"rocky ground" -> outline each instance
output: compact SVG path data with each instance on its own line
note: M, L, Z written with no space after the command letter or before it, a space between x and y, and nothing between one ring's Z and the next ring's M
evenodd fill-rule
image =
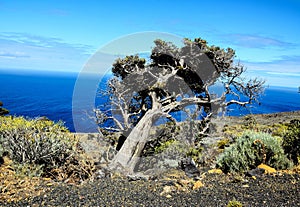
M221 174L217 171L209 171L206 169L200 169L200 177L196 180L191 179L186 176L183 171L177 170L163 174L148 181L142 180L134 180L117 176L91 180L84 182L80 185L61 183L57 183L49 181L43 182L39 185L28 189L37 193L32 193L18 201L9 202L7 198L0 200L0 206L169 206L227 206L228 202L232 200L238 201L245 206L300 206L300 168L293 171L277 172L270 174L264 174L253 177L242 175L229 175ZM255 115L256 122L260 124L270 124L275 123L288 122L293 119L300 119L300 111L294 112L261 115ZM95 135L84 135L84 142L83 149L91 151L91 156L96 159L100 159L98 151L101 147L99 144L99 137ZM226 125L233 125L242 123L244 119L236 117L226 117L226 118L215 120L218 132Z
M271 175L263 175L254 179L250 177L242 177L230 175L218 174L207 174L202 176L201 185L194 190L192 188L180 189L182 180L176 181L168 179L145 181L130 181L126 179L113 179L107 178L100 180L79 185L72 185L62 184L55 187L44 194L36 197L32 197L15 203L6 203L2 201L1 206L164 206L168 207L173 206L227 206L228 202L232 200L238 201L245 206L300 206L300 178L299 174L284 174L278 173Z
M257 124L264 125L268 125L284 123L289 123L291 120L296 119L300 119L300 111L294 111L290 112L275 113L269 114L263 114L249 115L244 117L228 116L217 118L213 120L213 122L216 126L217 134L221 133L224 126L226 126L241 125L245 123L245 117L251 117Z
M249 116L253 116L258 124L267 125L269 125L277 123L287 123L294 119L300 119L300 111L293 111L291 112L274 113L270 114L263 114L251 115ZM225 125L231 125L242 124L244 121L244 119L240 117L228 116L226 117L220 118L216 120L216 124L217 122L221 127Z

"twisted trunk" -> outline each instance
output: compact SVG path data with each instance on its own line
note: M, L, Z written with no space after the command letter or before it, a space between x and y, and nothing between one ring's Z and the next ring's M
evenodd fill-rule
M161 104L157 100L155 94L152 94L152 109L148 110L138 123L133 129L112 161L109 166L110 169L120 171L126 174L133 174L136 166L140 159L141 154L148 139L150 131L154 121L158 116L162 114L161 108Z

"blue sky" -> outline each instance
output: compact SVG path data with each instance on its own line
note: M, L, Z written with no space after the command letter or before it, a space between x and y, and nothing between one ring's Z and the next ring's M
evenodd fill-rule
M91 56L100 48L112 41L126 35L145 31L164 32L190 38L200 37L207 40L211 44L218 45L226 48L230 47L236 50L237 57L248 69L247 73L249 77L254 76L259 76L267 80L267 84L294 87L300 86L300 4L300 0L262 0L258 1L224 0L205 1L199 0L140 0L124 1L112 0L108 1L90 0L45 0L41 1L29 0L0 0L0 69L23 69L38 70L71 71L79 72Z

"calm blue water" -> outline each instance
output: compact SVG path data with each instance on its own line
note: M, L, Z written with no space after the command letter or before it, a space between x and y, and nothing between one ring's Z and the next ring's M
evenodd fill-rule
M72 100L74 87L77 78L77 74L71 73L67 73L27 72L0 70L0 100L4 103L4 107L10 110L10 114L19 116L34 117L45 116L52 120L57 121L62 120L69 129L74 132L75 131L72 110ZM262 98L260 107L256 104L249 110L237 110L235 107L234 110L228 112L228 115L238 116L250 113L258 114L265 113L283 112L290 111L300 110L300 95L297 88L270 87L266 89L265 94ZM79 130L86 133L94 130L89 128L90 123L84 121L85 113L79 110L75 113L76 119L80 119L81 115L85 126ZM90 79L86 79L87 83L90 82ZM81 105L84 105L84 99Z
M73 90L76 79L76 74L71 74L37 73L26 73L21 74L16 71L4 72L6 73L0 71L0 99L3 103L5 108L9 109L11 115L19 115L29 117L34 117L45 116L52 120L57 121L62 120L70 130L74 131L72 116L72 100Z

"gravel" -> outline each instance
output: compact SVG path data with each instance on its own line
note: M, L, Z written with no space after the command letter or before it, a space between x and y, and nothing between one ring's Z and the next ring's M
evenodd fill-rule
M250 177L242 177L230 175L218 174L206 174L202 181L204 186L197 190L191 190L188 192L172 192L167 195L160 195L166 185L172 185L172 182L160 181L150 180L152 181L130 181L126 179L115 179L107 178L79 185L61 184L55 187L49 192L43 195L22 200L18 202L6 204L5 202L0 202L0 206L164 206L168 207L183 206L226 206L230 200L236 200L240 202L245 206L300 206L300 174L282 174L278 173L274 175L263 175L254 179Z

